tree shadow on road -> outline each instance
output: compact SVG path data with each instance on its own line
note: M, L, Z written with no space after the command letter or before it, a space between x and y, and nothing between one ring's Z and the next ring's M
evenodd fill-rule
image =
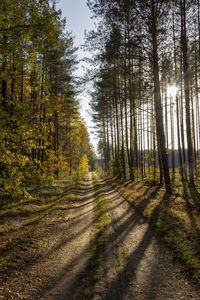
M94 295L92 291L96 283L100 279L99 276L98 270L101 262L102 263L105 265L110 262L105 260L102 262L102 258L104 255L106 244L112 243L115 239L120 243L122 243L131 230L132 231L135 226L145 222L145 220L140 213L140 216L128 203L128 207L120 217L110 223L109 226L115 228L113 234L109 236L104 240L103 244L95 245L95 241L91 244L92 255L88 262L86 267L84 271L82 270L77 276L76 280L72 283L71 287L68 287L68 292L66 291L65 297L70 297L70 299L92 299ZM130 268L131 265L136 270L139 263L143 256L146 249L151 242L152 238L152 230L150 225L145 233L143 238L138 247L132 254L129 258L126 266L115 281L111 283L110 287L110 293L109 291L105 299L123 299L121 298L116 298L116 287L118 292L122 282L122 279ZM116 196L116 191L106 184L102 184L101 186L104 190L104 196L109 195L110 197L109 201L112 202L117 201L116 197L120 197L120 195ZM109 208L107 212L110 213L117 207L124 204L124 201L120 201L115 205L113 207ZM152 214L152 218L156 219L155 218L159 213L158 206ZM149 199L143 199L142 208L145 209L145 206L148 205ZM111 291L115 291L115 298L110 298L112 292ZM158 188L152 192L154 196L156 195L159 188ZM126 288L123 286L124 293L126 292ZM56 298L59 300L62 299L62 295L60 298ZM124 217L129 214L128 218ZM109 260L109 255L106 259ZM119 226L116 225L121 222Z
M129 256L126 260L126 263L122 270L119 272L117 278L112 282L111 283L109 288L106 294L105 299L109 300L112 299L121 300L126 294L129 287L129 282L131 282L136 276L137 270L140 263L144 256L145 252L151 243L153 238L152 223L156 221L159 215L159 206L157 206L152 213L152 216L149 223L147 228L138 246Z
M195 219L195 210L196 210L200 211L200 195L196 188L190 185L187 182L183 184L183 197L185 201L186 209L187 213L193 227L198 234L200 233L198 226Z

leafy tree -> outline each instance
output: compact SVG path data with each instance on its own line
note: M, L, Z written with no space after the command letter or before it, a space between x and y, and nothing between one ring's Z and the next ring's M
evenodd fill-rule
M65 25L65 20L61 18L61 11L57 10L55 4L48 0L19 0L15 1L9 0L2 0L0 6L0 133L0 189L1 203L7 199L14 199L26 194L26 186L34 181L38 176L55 178L59 176L60 171L71 174L73 169L77 169L80 157L89 152L90 147L87 130L81 119L78 109L74 84L73 71L76 65L76 56L72 36L68 33L64 33Z
M86 154L84 154L81 158L77 169L77 173L76 175L78 180L84 178L84 176L88 174L89 170L89 161Z

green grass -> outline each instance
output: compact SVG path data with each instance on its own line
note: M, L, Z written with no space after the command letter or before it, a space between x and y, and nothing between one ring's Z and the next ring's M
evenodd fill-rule
M187 273L200 285L200 226L199 207L200 201L199 192L191 187L187 184L185 184L179 188L179 193L170 196L165 194L165 190L163 186L157 185L150 185L146 183L139 182L135 183L128 182L120 183L116 183L116 181L111 179L110 182L121 195L150 222L160 236L174 252L174 258L180 260L183 264Z
M91 278L92 281L95 282L98 280L100 276L99 271L99 267L101 263L102 259L102 246L104 242L105 237L104 235L105 229L109 221L109 216L108 218L107 211L108 205L106 199L103 194L103 191L98 181L94 175L93 177L93 183L95 191L94 197L95 199L94 211L95 225L95 234L91 249L92 255L92 260L90 264Z

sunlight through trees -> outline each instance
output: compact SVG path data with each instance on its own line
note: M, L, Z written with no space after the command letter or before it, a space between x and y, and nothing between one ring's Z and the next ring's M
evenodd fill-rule
M163 1L151 0L147 1L127 0L117 1L88 0L88 5L94 17L98 21L96 29L87 34L85 46L93 52L93 59L92 63L96 70L95 74L90 74L93 85L91 106L94 111L93 118L97 125L100 140L99 149L105 172L120 178L152 178L154 182L158 180L162 183L163 179L169 192L171 188L171 184L176 177L188 181L194 186L194 181L198 182L200 153L199 106L199 87L200 81L199 74L200 36L199 32L200 20L200 1Z

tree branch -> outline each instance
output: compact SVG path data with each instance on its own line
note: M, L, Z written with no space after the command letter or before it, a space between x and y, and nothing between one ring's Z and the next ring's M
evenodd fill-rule
M0 32L11 31L16 29L21 28L25 29L33 27L38 27L42 25L40 24L31 25L25 24L21 24L23 25L17 25L13 27L5 28L0 29Z

